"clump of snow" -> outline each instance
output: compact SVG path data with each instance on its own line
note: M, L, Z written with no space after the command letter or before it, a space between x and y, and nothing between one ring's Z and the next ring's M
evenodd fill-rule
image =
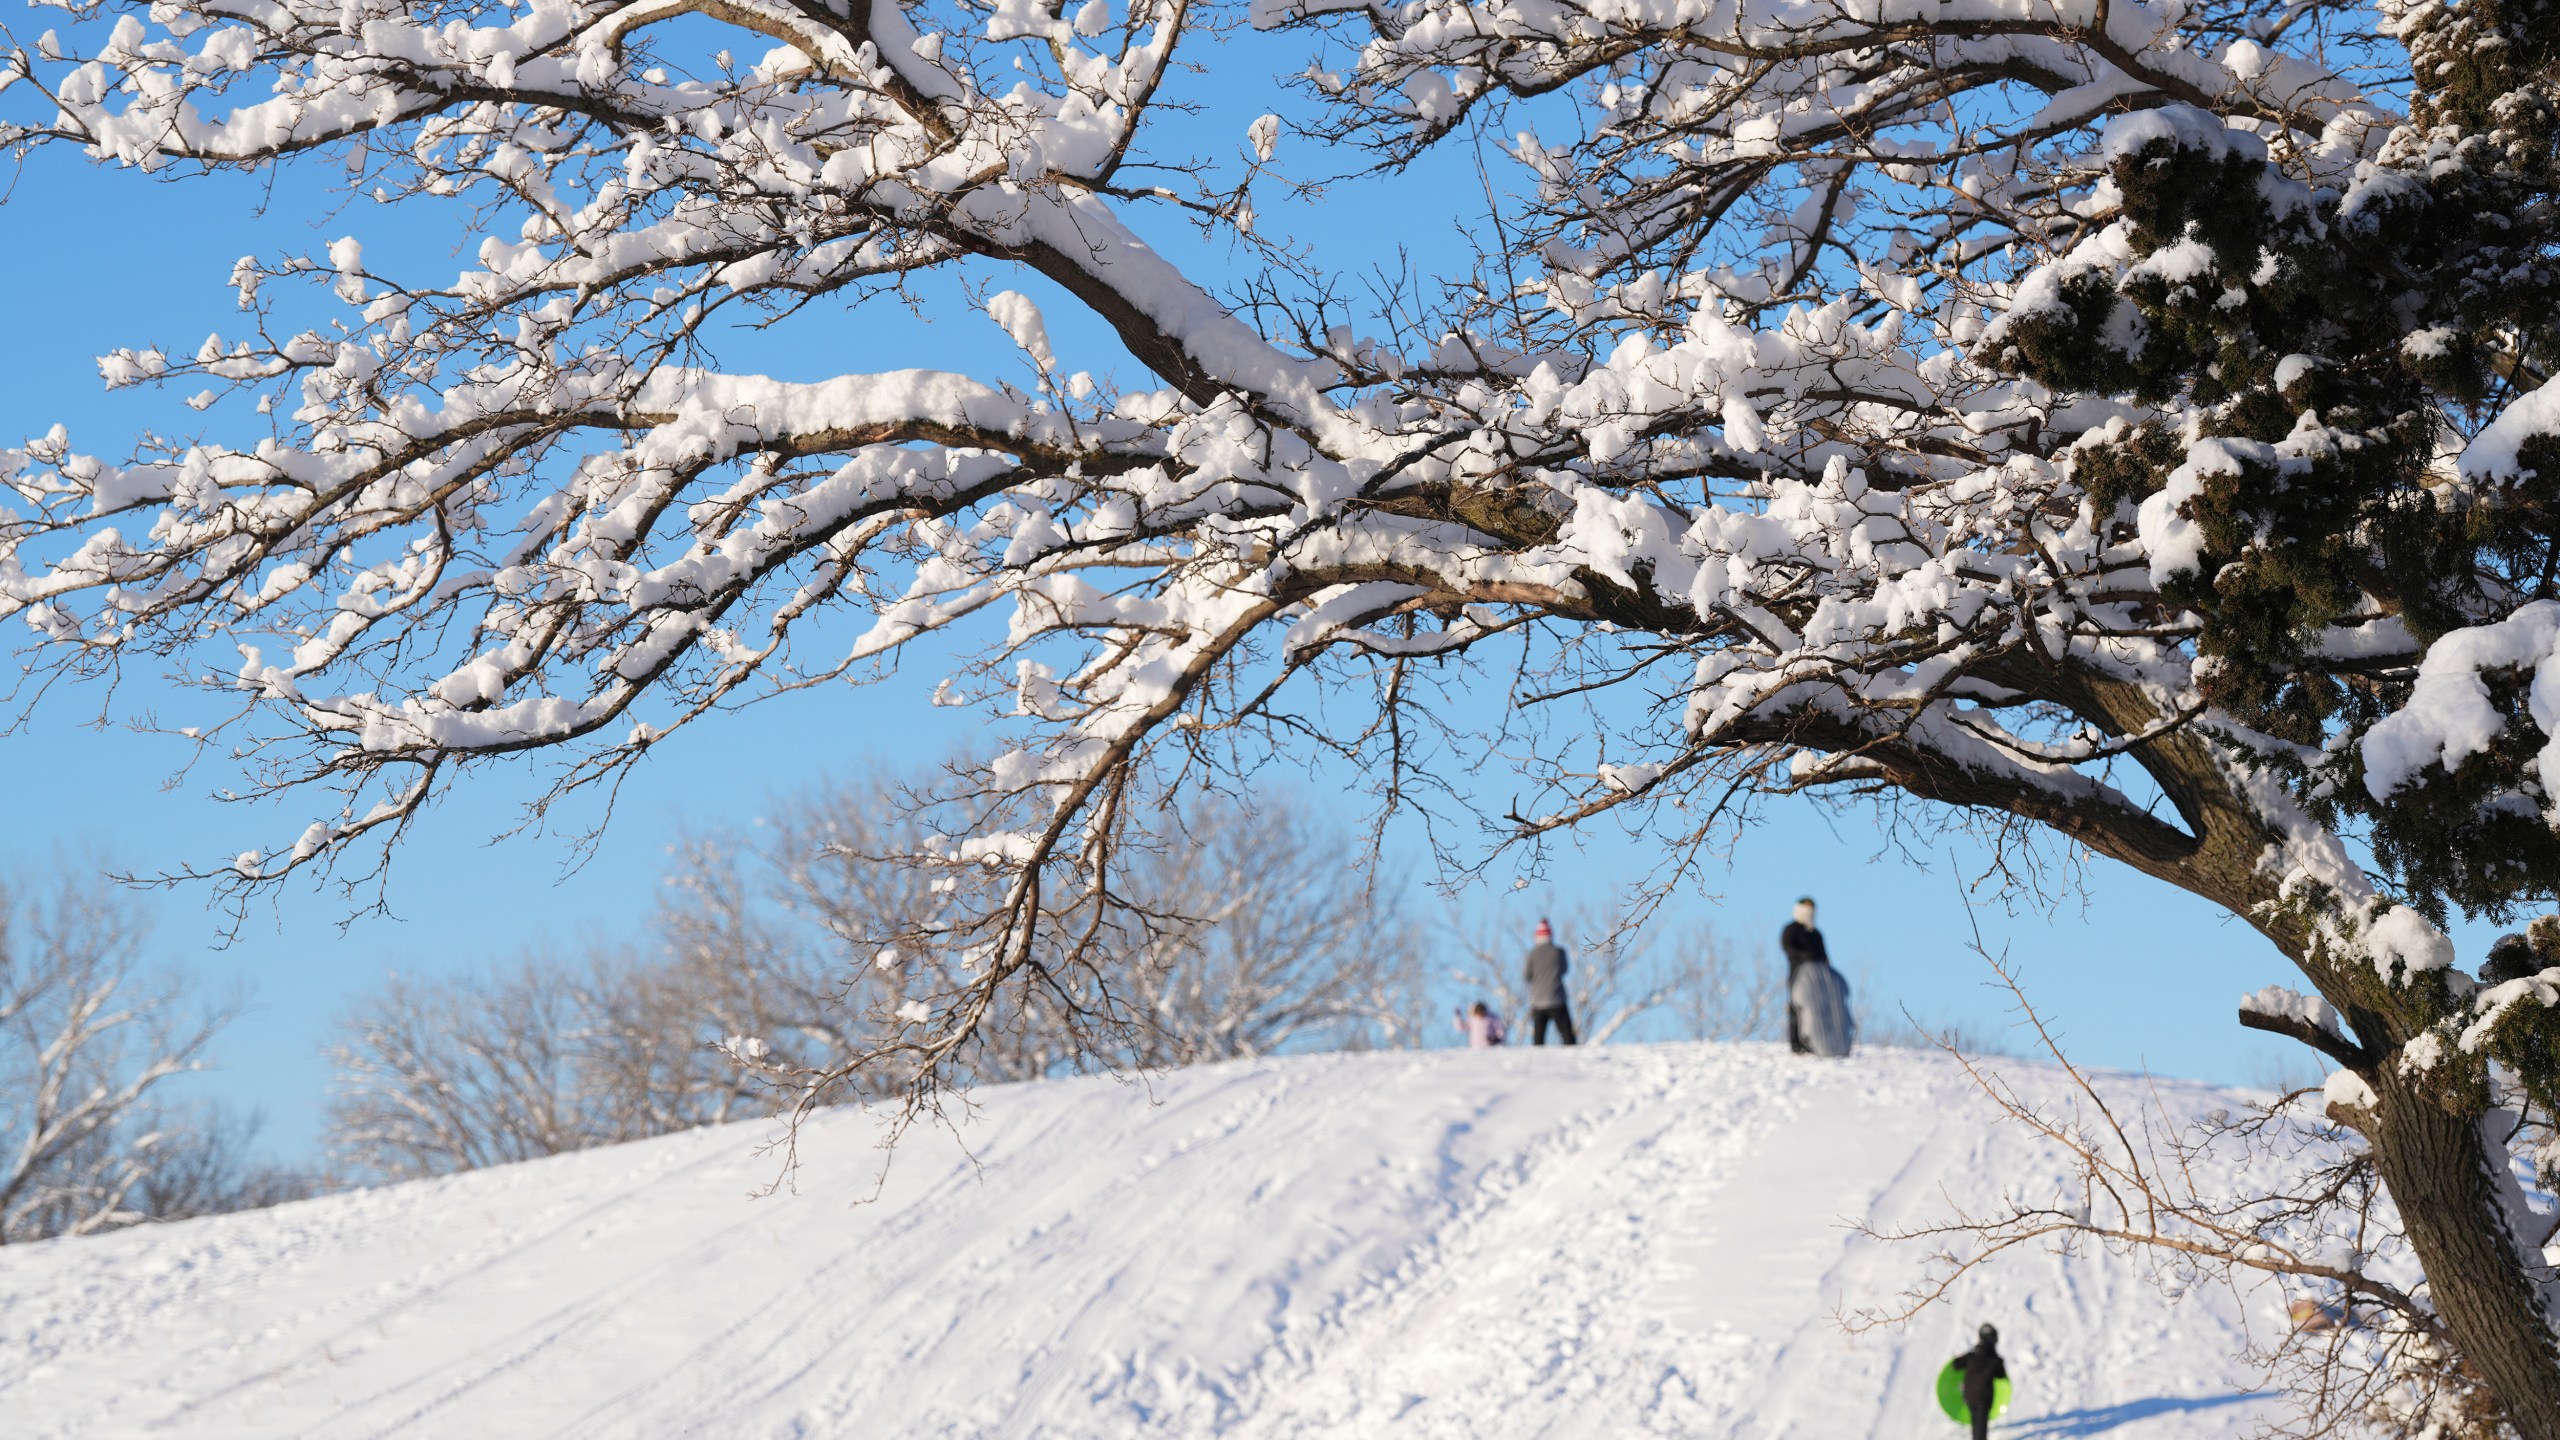
M2323 1086L2323 1098L2328 1106L2350 1111L2371 1109L2377 1102L2378 1098L2367 1081L2353 1070L2341 1069L2327 1076Z
M2215 115L2190 105L2172 104L2116 116L2106 124L2101 149L2106 162L2112 164L2135 156L2152 144L2165 143L2176 149L2196 151L2212 157L2237 156L2264 162L2268 153L2263 139L2228 127Z
M1044 371L1054 369L1057 362L1042 314L1035 302L1018 292L1007 290L990 297L986 304L988 312L1022 350Z
M2560 1008L2560 966L2485 988L2473 998L2473 1018L2458 1038L2459 1048L2467 1053L2476 1052L2487 1040L2490 1033L2509 1012L2521 1006L2534 1006L2547 1009Z
M328 249L331 263L340 276L334 289L340 297L350 303L362 303L367 297L363 276L363 246L356 237L346 236L332 242Z
M2239 1008L2244 1012L2295 1021L2331 1035L2342 1035L2342 1022L2338 1011L2324 998L2302 994L2280 985L2270 985L2242 997Z
M2399 347L2403 355L2411 359L2422 360L2441 356L2447 352L2456 333L2449 327L2439 325L2419 328L2404 336Z
M2412 974L2449 969L2456 960L2451 938L2419 912L2405 905L2386 904L2367 918L2361 938L2377 972L2388 980L2397 968Z
M2465 476L2484 482L2521 478L2525 472L2519 448L2530 439L2560 434L2560 385L2547 383L2511 403L2464 447L2459 466Z
M2560 601L2532 601L2501 621L2457 630L2440 638L2426 653L2406 704L2369 730L2362 743L2368 791L2378 800L2386 800L2431 766L2452 770L2490 746L2507 729L2506 717L2492 701L2487 676L2493 672L2529 672L2533 678L2527 696L2529 714L2546 739L2536 763L2547 783L2560 780L2560 664Z
M1651 763L1633 763L1629 764L1601 764L1596 771L1603 784L1621 793L1631 794L1641 791L1661 775L1663 766Z
M2404 1074L2422 1075L2435 1069L2445 1057L2445 1047L2442 1038L2430 1030L2416 1036L2403 1046L2399 1064Z
M2184 463L2172 471L2159 491L2143 500L2138 510L2138 527L2148 558L2153 584L2165 584L2178 575L2200 569L2206 538L2203 528L2188 515L2189 504L2201 497L2209 480L2217 477L2246 475L2251 467L2283 473L2301 468L2300 445L2291 441L2272 444L2233 437L2206 437L2189 445Z

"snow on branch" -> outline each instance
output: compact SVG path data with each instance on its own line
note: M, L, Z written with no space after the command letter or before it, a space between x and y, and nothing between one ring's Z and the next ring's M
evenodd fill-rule
M2560 603L2546 600L2527 603L2496 623L2467 627L2437 641L2418 665L2414 689L2404 705L2373 728L2363 741L2367 786L2376 799L2388 799L2432 767L2452 772L2508 734L2513 721L2492 699L2492 680L2501 675L2526 678L2525 707L2534 727L2547 737L2535 760L2546 785L2560 778L2560 639ZM2545 799L2539 808L2560 824L2560 801Z

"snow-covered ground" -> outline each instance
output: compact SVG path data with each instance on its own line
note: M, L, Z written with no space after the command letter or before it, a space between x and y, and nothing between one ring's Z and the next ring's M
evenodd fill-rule
M2120 1260L2020 1255L1903 1329L1851 1338L1834 1311L1888 1298L1914 1275L1920 1253L1854 1238L1841 1217L1909 1225L2060 1172L1993 1116L1942 1056L1884 1051L1823 1063L1760 1045L1324 1056L1213 1067L1132 1084L1103 1078L985 1090L963 1137L911 1134L870 1202L881 1157L868 1117L839 1112L807 1132L797 1194L748 1198L773 1171L754 1126L715 1130L184 1225L0 1251L0 1429L13 1439L122 1436L1309 1437L1959 1437L1929 1394L1935 1372L1985 1318L2001 1325L2019 1400L1995 1435L2150 1440L2244 1434L2261 1408L2238 1361L2243 1304L2208 1290L2169 1303ZM2203 1110L2230 1098L2203 1086L2164 1086L2171 1107ZM2004 1061L2028 1093L2060 1094L2049 1071Z

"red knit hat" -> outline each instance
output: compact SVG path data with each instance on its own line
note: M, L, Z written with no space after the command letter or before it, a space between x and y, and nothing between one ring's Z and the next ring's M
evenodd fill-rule
M1542 918L1536 926L1535 935L1538 940L1543 941L1551 940L1553 933L1552 928L1548 920Z

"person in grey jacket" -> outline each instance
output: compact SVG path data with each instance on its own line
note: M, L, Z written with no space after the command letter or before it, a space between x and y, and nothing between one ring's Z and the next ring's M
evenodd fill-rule
M1562 1045L1572 1046L1578 1043L1563 981L1570 965L1565 951L1554 943L1551 924L1542 917L1535 930L1536 943L1528 953L1524 975L1528 986L1533 1045L1545 1046L1550 1023L1557 1029Z

